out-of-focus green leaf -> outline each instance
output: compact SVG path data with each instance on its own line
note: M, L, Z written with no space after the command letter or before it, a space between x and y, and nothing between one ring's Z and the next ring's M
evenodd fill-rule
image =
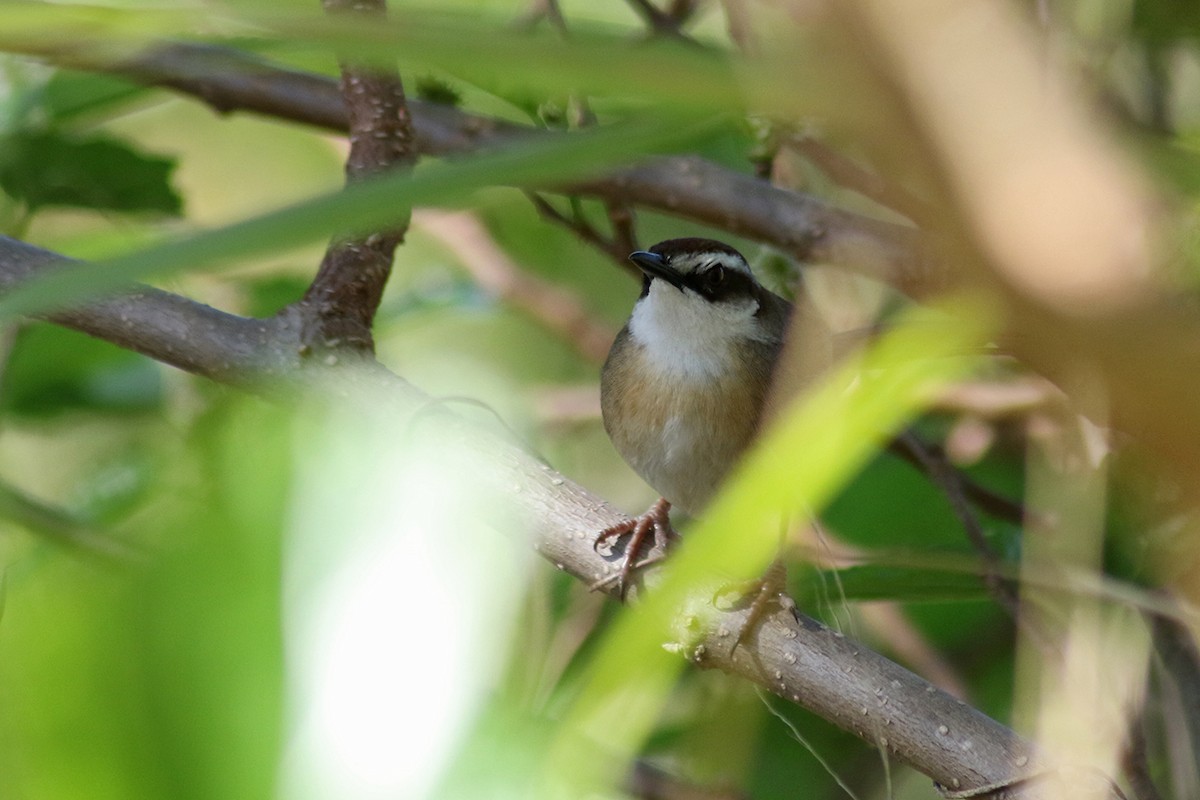
M74 331L45 323L30 323L19 332L5 370L3 383L0 387L0 409L28 416L43 416L76 409L99 411L141 412L161 407L164 396L160 368L146 357Z
M94 465L74 488L69 499L69 507L80 517L98 526L121 521L146 501L154 484L156 470L160 468L158 460L147 447L133 446L103 459Z
M74 122L80 117L121 107L136 99L148 96L155 90L104 74L79 72L67 70L57 70L42 88L39 105L48 125L52 127Z
M1193 38L1200 38L1200 4L1175 0L1135 0L1130 17L1130 32L1137 38L1143 39L1153 46L1163 46L1182 39Z
M478 186L500 184L545 185L584 175L658 151L691 145L713 131L712 120L700 123L660 118L645 123L615 126L526 143L476 157L421 168L410 174L391 174L220 229L199 233L96 265L69 265L21 286L0 301L0 319L74 304L88 297L112 291L140 278L188 269L226 264L234 259L313 241L335 233L377 230L394 224L406 206L457 202Z
M103 136L79 137L47 130L13 132L0 139L0 189L33 209L54 206L130 212L180 213L183 201L171 186L170 177L175 165L173 160L140 152L129 144Z
M551 30L519 31L506 24L505 16L428 9L402 10L384 24L345 16L332 22L317 15L263 13L253 18L265 29L274 31L284 50L314 47L353 48L354 53L386 63L396 63L409 72L440 70L505 98L564 97L571 94L625 99L628 108L644 108L648 103L665 112L707 113L766 107L781 115L832 111L845 106L839 55L818 41L795 37L786 54L787 68L769 53L752 60L738 59L731 50L694 46L665 37L647 40L637 28L593 23L574 26L568 38ZM794 80L799 73L809 79Z
M244 282L243 287L249 300L244 311L249 317L267 317L278 312L290 303L294 303L302 297L311 281L296 275L275 275L257 279L250 279Z
M0 665L0 796L87 800L152 797L241 799L273 796L281 746L283 681L280 610L280 528L290 463L290 427L286 415L248 400L210 415L195 445L156 476L163 500L137 522L145 540L157 543L156 553L142 560L98 568L95 562L45 551L10 569L10 601L4 623L5 656ZM251 499L253 511L240 507ZM237 485L237 497L225 484Z
M631 14L629 26L589 22L573 26L569 38L550 30L514 31L511 13L435 7L395 9L387 20L323 16L315 5L310 13L258 4L219 14L207 7L205 16L190 7L121 9L63 4L39 13L0 6L0 48L23 52L31 39L43 49L92 48L101 53L125 50L132 52L155 36L185 38L208 34L210 41L235 41L251 25L260 36L255 48L304 67L328 69L330 52L354 52L355 58L399 65L406 74L440 71L504 97L556 97L573 94L625 99L630 108L652 106L668 113L727 113L746 108L768 108L779 115L836 112L845 107L844 81L851 72L832 47L797 36L786 51L787 69L769 51L750 61L714 47L698 47L664 37L647 40Z
M1177 191L1193 198L1200 196L1200 142L1194 137L1181 137L1170 141L1144 139L1138 143L1137 151L1145 165L1160 179Z

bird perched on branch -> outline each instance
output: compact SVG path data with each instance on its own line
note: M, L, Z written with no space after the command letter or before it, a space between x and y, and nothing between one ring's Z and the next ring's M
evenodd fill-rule
M643 273L643 289L628 321L614 341L601 375L601 404L605 428L620 455L661 497L644 515L600 532L597 547L626 534L630 535L617 577L619 595L624 597L629 578L648 539L661 548L673 534L668 517L672 506L692 516L701 512L756 433L762 418L792 307L789 302L759 285L742 255L729 245L709 239L684 238L664 241L629 256Z

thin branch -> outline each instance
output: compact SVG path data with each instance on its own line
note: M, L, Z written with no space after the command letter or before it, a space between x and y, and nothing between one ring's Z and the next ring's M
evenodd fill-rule
M632 277L640 278L640 272L628 259L629 254L638 248L628 246L628 241L632 240L632 231L614 226L614 234L612 238L607 238L594 227L576 208L570 217L565 214L536 192L525 192L543 220L563 227L575 234L579 239L599 250L615 262Z
M374 348L371 326L390 272L395 249L402 240L408 225L409 209L397 209L397 222L392 228L362 236L337 239L329 245L317 275L299 305L307 322L303 335L306 346L324 349L346 348L372 353ZM397 71L377 66L368 67L342 57L340 90L348 115L350 149L346 165L347 183L355 183L387 171L411 168L417 157L414 134L401 80ZM363 14L381 17L387 12L384 0L324 0L325 9L332 14Z
M534 0L526 11L519 17L514 26L517 30L528 31L536 27L543 19L547 20L557 29L561 31L565 28L565 21L557 0Z
M626 254L626 263L628 263L628 254L639 249L637 241L635 218L633 210L625 203L618 201L609 201L606 205L606 210L611 230L611 240L614 246Z
M918 297L938 290L951 281L947 269L922 242L918 231L835 208L813 196L778 188L697 156L650 158L636 165L561 187L529 187L597 197L658 210L773 245L802 262L817 262L845 267L870 276ZM21 52L64 66L119 74L142 84L168 87L195 96L220 111L247 110L345 132L346 114L335 83L330 79L273 66L235 50L183 44L174 44L122 61L80 49L27 48ZM417 147L422 154L441 155L468 153L538 136L562 135L475 115L444 105L409 101Z
M710 788L696 785L683 781L652 765L646 761L638 760L633 765L626 782L626 789L632 797L648 800L749 800L748 795L733 789Z
M698 0L671 0L665 13L670 17L675 20L677 24L682 25L689 21L698 10L699 6Z
M59 545L87 555L118 563L127 562L144 554L140 548L113 537L96 526L78 517L67 510L44 503L8 483L0 482L0 517L20 525L32 534Z
M1009 797L1021 796L1022 778L1035 768L1031 746L1007 728L858 643L812 619L783 611L769 615L735 651L728 632L742 629L746 609L721 612L690 630L684 655L695 664L740 675L893 753L955 792L1009 790ZM368 389L382 389L393 403L387 414L419 420L421 434L436 438L436 451L452 460L466 484L478 488L481 497L506 498L525 522L536 549L547 560L589 584L603 578L613 566L591 546L595 533L626 518L619 511L497 434L487 433L447 412L429 413L429 398L373 361L363 361L354 369L311 364L302 377L315 388L330 387L345 404L379 397ZM125 346L135 342L142 353L216 377L248 379L246 370L260 364L279 377L299 378L298 370L280 371L272 365L295 360L296 328L287 315L264 323L227 315L163 292L139 288L128 294L54 316L58 321ZM0 237L0 292L61 262L57 255ZM196 352L195 333L206 343L206 353ZM132 330L151 330L154 336L130 336ZM258 333L257 342L245 335L248 329ZM179 315L173 326L162 323Z
M683 8L674 8L669 11L663 11L648 0L626 0L645 21L654 35L670 37L696 46L698 44L682 30L682 25L690 16L690 10L686 4L675 4Z
M1028 512L1020 502L1000 494L982 485L947 461L943 454L909 432L900 436L889 446L889 450L917 468L936 482L939 478L932 474L931 462L937 464L936 470L954 484L954 492L994 518L1022 526L1028 519Z
M990 594L1009 614L1014 620L1020 620L1018 596L1014 586L1003 575L1002 560L988 540L970 505L961 476L955 469L910 431L905 431L893 439L892 450L898 452L922 471L945 495L953 512L963 526L969 540L979 555L983 565L983 581Z

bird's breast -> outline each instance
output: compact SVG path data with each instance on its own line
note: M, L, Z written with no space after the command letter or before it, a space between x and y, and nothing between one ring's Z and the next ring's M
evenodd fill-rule
M665 379L637 343L627 340L618 344L604 369L601 385L602 408L605 427L617 450L636 472L667 500L688 514L696 514L706 505L755 432L766 387L765 382L734 368L719 378L682 378L677 374Z

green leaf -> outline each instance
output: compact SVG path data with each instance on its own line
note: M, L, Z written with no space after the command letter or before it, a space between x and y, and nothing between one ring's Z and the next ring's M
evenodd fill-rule
M25 203L31 209L58 206L129 212L156 212L175 215L182 210L182 200L171 186L170 177L175 165L173 160L140 152L130 145L108 137L96 136L82 138L54 131L20 131L0 138L0 187L10 196Z
M0 392L0 409L27 416L42 417L74 409L113 412L139 412L160 408L164 398L160 369L149 358L70 330L44 323L31 323L19 333L9 360Z
M150 95L154 90L109 75L58 69L41 89L40 108L46 116L48 127L56 127L75 121L82 116L111 111L124 106L136 99Z
M99 570L94 562L44 550L9 569L12 602L4 621L6 656L0 660L0 738L20 745L0 748L0 796L51 798L262 798L275 793L284 723L280 534L292 465L290 417L264 404L245 400L212 416L197 446L181 453L156 474L159 498L134 523L139 540L160 545L137 560ZM224 482L234 483L241 494L234 499Z
M795 597L801 608L812 608L829 595L839 600L854 601L940 602L983 599L988 596L980 576L958 571L928 567L869 564L836 570L822 570L805 582L804 592Z
M115 291L135 280L200 267L215 267L242 258L327 238L334 233L362 232L394 226L407 207L460 201L471 191L485 185L549 185L580 177L665 149L690 146L713 129L715 123L673 118L603 128L559 137L531 137L529 141L480 156L423 167L410 174L390 174L219 229L199 233L97 264L66 264L62 267L22 286L0 301L0 319L65 307L95 295Z

